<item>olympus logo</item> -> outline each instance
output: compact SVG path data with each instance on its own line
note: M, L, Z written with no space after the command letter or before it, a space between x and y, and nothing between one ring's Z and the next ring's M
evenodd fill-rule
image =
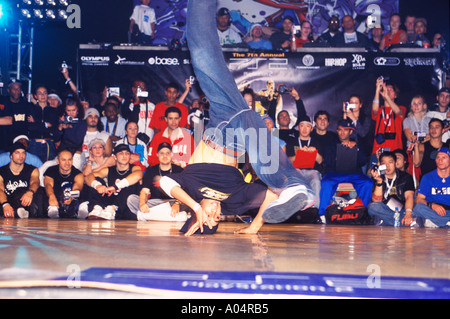
M148 63L151 65L173 65L175 66L180 64L177 58L161 58L157 56L155 57L153 57L149 58Z
M107 56L82 56L81 59L84 62L94 63L98 63L109 62L110 60L111 59Z

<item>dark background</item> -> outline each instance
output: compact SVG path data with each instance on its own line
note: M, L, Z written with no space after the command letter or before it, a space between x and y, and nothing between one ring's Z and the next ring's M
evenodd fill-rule
M81 6L81 29L68 29L65 24L53 25L48 25L36 28L33 65L33 84L44 83L51 88L59 89L63 83L58 69L62 61L66 61L71 65L76 66L78 44L91 42L106 43L120 43L127 42L127 33L129 21L133 8L133 0L75 0L71 2ZM432 38L433 34L438 31L444 33L447 43L449 43L449 4L450 0L399 0L399 12L404 17L408 14L412 14L418 17L425 17L428 21L428 38ZM72 70L72 77L76 78L76 70Z

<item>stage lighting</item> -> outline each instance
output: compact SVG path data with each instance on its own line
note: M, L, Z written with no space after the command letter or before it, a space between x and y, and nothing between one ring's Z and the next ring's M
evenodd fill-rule
M47 9L46 12L46 17L50 19L55 19L56 17L55 12L53 10L49 9Z
M22 9L21 12L22 16L23 16L27 18L31 18L31 14L29 10L27 9Z
M66 20L68 18L67 13L65 10L61 9L58 12L58 16L61 20L62 19Z
M42 10L38 9L34 9L33 12L35 17L39 19L42 19L44 16L42 12Z
M69 1L67 0L59 0L60 5L64 6L68 6L69 5Z
M41 6L45 5L44 4L44 1L42 0L35 0L36 5Z
M0 18L1 20L4 14L3 10L3 6L4 5L0 4Z
M31 5L32 4L32 0L23 0L23 3L26 5Z
M52 6L56 6L56 1L54 0L47 0L47 4Z

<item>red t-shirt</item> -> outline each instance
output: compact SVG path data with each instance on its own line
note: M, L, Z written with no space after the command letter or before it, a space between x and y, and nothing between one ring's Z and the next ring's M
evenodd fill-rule
M163 131L167 126L165 119L165 112L168 107L164 102L161 102L156 105L150 122L149 127L155 130ZM181 113L181 118L180 122L179 127L188 127L187 120L188 115L188 111L187 107L183 104L177 102L174 106L180 109Z
M406 108L403 106L398 106L401 110L401 114L397 115L392 111L391 107L387 106L380 106L380 107L375 117L372 112L372 118L375 122L375 136L380 133L395 133L395 139L386 139L384 143L378 144L375 138L373 146L372 154L375 154L379 148L388 148L393 151L399 148L403 149L402 138L402 124L406 114Z

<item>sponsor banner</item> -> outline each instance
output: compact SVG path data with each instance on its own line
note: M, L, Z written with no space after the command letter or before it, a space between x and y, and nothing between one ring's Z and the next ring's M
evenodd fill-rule
M399 86L400 92L397 103L408 108L412 97L420 93L426 97L429 105L433 104L443 76L442 59L439 53L424 50L407 53L371 52L341 52L337 50L326 50L322 48L316 52L310 50L295 53L273 52L245 52L227 51L223 53L239 89L250 88L254 90L257 104L262 108L267 107L268 101L267 94L271 89L272 83L276 87L283 83L289 88L296 88L304 102L307 112L312 117L317 110L326 109L332 116L332 126L341 115L343 102L347 101L351 94L358 94L364 99L363 112L369 114L374 93L376 80L380 75ZM165 85L171 82L178 83L183 93L185 80L194 75L188 51L148 50L99 50L79 49L81 71L79 75L80 86L85 94L92 96L101 92L104 87L119 87L125 98L130 91L133 80L141 79L147 82L152 102L157 103L165 99ZM289 94L283 94L278 105L278 109L287 109L295 116L295 102ZM187 105L202 94L199 85L195 83L194 88L184 101Z

